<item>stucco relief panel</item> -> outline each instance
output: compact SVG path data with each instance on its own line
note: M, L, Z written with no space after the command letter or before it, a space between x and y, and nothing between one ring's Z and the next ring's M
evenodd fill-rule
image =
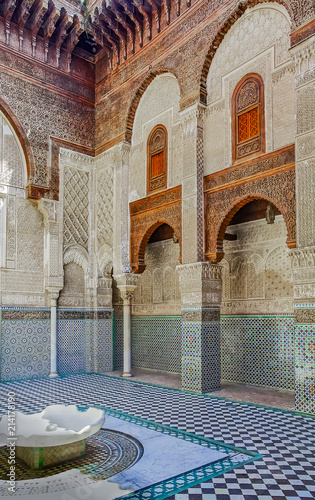
M134 314L151 314L164 315L179 314L180 310L180 296L178 288L178 274L175 267L179 264L179 245L174 243L172 239L147 244L144 260L145 260L146 269L143 273L139 275L138 286L135 292L132 302L132 310Z
M168 152L167 159L168 181L168 187L173 187L179 183L181 175L181 131L179 125L179 105L180 93L178 84L175 78L169 74L164 74L156 77L144 92L137 109L133 126L132 144L130 156L129 193L129 201L133 201L146 196L147 154L147 141L151 131L157 125L161 124L166 127L168 135Z
M265 220L260 220L229 226L228 232L237 235L237 241L224 241L224 248L225 256L220 264L222 268L222 280L223 288L221 314L252 314L293 312L293 287L291 263L289 257L289 251L285 243L287 230L282 216L276 216L274 224L267 224Z
M222 76L239 67L246 62L253 59L271 47L275 46L275 67L291 59L288 52L290 46L289 43L290 24L285 9L279 6L263 5L247 10L245 13L228 32L222 41L219 49L215 55L210 70L208 78L208 87L209 103L221 97L221 80Z

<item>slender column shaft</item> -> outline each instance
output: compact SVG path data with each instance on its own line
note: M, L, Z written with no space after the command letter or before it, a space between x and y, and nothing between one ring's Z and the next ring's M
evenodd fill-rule
M131 318L131 303L130 305L131 298L131 294L127 293L123 293L122 296L124 304L123 305L123 310L124 332L124 360L123 377L131 377Z
M60 294L52 294L51 299L51 351L50 358L51 364L49 377L52 378L58 377L57 370L57 299ZM54 296L57 295L57 297Z

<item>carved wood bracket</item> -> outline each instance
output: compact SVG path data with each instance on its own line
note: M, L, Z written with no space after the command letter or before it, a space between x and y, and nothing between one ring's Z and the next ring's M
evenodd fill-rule
M234 166L208 176L204 178L205 206L206 258L213 262L220 262L224 256L223 247L223 242L225 231L236 212L243 206L254 199L266 199L276 206L283 216L287 227L287 246L293 249L296 245L296 218L295 185L294 144L277 151Z
M130 203L130 231L131 265L134 273L141 273L145 270L144 255L146 246L151 235L159 226L165 223L172 227L178 238L180 247L180 261L181 263L182 241L182 209L181 205L182 191L181 186L177 186L161 193L149 196L143 199Z

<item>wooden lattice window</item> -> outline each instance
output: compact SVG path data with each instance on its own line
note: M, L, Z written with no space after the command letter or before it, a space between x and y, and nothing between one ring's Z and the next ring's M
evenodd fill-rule
M166 128L162 125L157 125L152 131L148 139L148 160L147 183L147 194L157 191L167 188L167 133Z
M232 103L232 158L233 162L240 160L245 160L254 156L265 152L264 110L264 90L262 78L257 74L251 74L245 76L238 84L233 94Z

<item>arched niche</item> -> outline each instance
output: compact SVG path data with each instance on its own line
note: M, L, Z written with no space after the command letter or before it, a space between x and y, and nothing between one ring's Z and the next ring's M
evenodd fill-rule
M179 115L180 105L180 88L176 78L172 73L168 72L162 74L156 75L152 81L142 90L141 95L137 100L137 108L133 111L131 144L129 170L130 169L129 177L130 181L129 192L129 201L133 202L146 196L148 191L147 187L149 183L148 177L150 158L148 154L148 144L150 136L156 127L159 126L163 129L167 138L167 142L166 149L164 153L164 159L167 159L167 178L158 189L161 190L176 186L180 183L181 171L181 135Z

